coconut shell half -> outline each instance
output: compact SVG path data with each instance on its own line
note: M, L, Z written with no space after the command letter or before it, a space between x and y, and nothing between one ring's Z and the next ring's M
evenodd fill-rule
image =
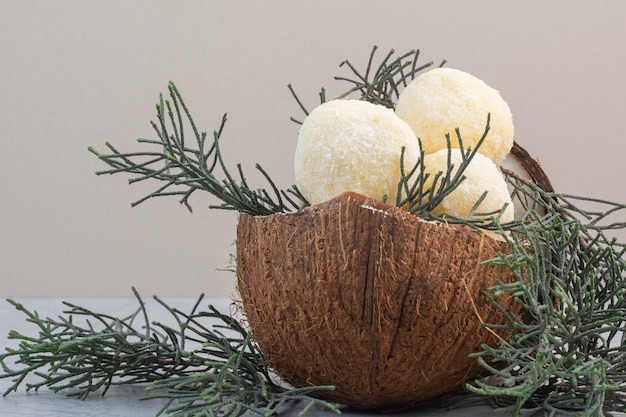
M480 372L481 368L469 355L480 350L481 344L497 344L497 337L484 327L483 323L503 323L503 318L485 296L487 289L500 281L513 280L506 268L480 263L508 250L508 245L464 226L423 221L397 208L358 194L345 193L329 201L293 213L256 217L241 213L237 230L237 267L238 289L254 339L264 353L269 366L281 377L294 386L335 385L335 391L319 391L319 397L363 409L397 409L423 402L459 388ZM502 297L497 300L507 311L517 311L515 301Z

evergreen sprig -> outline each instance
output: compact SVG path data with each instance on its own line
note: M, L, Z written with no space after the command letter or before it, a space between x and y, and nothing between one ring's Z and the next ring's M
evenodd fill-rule
M135 312L123 319L65 302L69 309L56 319L42 317L15 301L9 300L38 330L38 336L27 336L14 331L8 337L19 342L17 349L9 348L0 357L2 368L1 378L11 378L13 383L3 395L17 390L22 384L30 391L45 387L55 392L64 391L70 396L84 399L92 393L100 392L104 396L111 385L148 384L149 394L142 399L166 399L165 404L158 414L166 413L177 417L228 416L236 417L246 413L271 416L287 402L303 400L306 406L316 405L338 412L337 406L310 396L316 391L333 389L329 387L288 388L274 381L265 363L263 354L251 339L251 333L232 317L220 312L212 306L201 308L202 295L188 314L173 308L157 297L156 301L172 315L177 327L151 321L144 302L134 290L139 306ZM27 376L35 376L35 381L28 380Z
M407 86L420 72L434 65L433 61L418 65L420 50L416 49L396 56L396 52L392 49L376 65L374 61L379 47L375 46L371 50L365 71L359 71L351 61L347 59L341 62L339 67L347 67L351 72L347 75L334 76L334 80L348 83L350 87L335 98L338 99L353 98L384 106L388 108L394 108L402 88ZM289 83L288 88L302 112L307 116L310 112L295 91L294 87ZM322 87L319 93L319 105L327 102L326 89ZM292 121L298 124L303 124L299 118L291 117ZM446 61L444 60L440 63L440 67L445 65Z
M225 114L218 129L214 131L212 140L207 141L207 133L198 131L192 116L175 84L171 81L168 86L170 100L164 100L162 93L157 108L157 121L150 122L159 139L138 139L139 143L150 145L156 150L123 153L117 150L111 143L107 142L106 146L111 153L102 153L91 147L87 148L112 169L97 172L98 175L123 173L137 175L129 180L130 184L148 180L159 180L163 185L131 205L135 206L151 198L167 196L180 196L180 202L191 211L190 197L196 190L202 190L217 198L221 203L208 207L229 210L233 210L254 215L263 215L293 211L308 205L306 200L295 186L285 190L279 190L266 171L257 163L256 168L268 182L269 188L250 188L240 163L236 167L236 174L232 174L224 162L220 148L220 142L226 122ZM191 129L193 136L193 144L189 146L185 132L187 128Z
M605 412L626 410L626 284L626 246L607 235L610 231L626 228L626 222L611 222L609 216L626 212L626 205L600 200L546 192L532 184L511 179L518 193L524 194L534 207L540 204L543 209L541 214L533 208L524 213L525 220L515 224L513 233L503 235L509 244L510 253L502 253L485 263L500 265L511 271L516 280L510 283L500 283L492 289L490 299L500 310L506 319L507 325L485 325L511 335L494 347L486 346L474 355L482 366L501 383L496 386L480 379L468 385L469 391L493 398L498 410L514 415L574 415L582 417L601 417ZM514 296L520 307L520 312L506 311L495 301L502 295ZM583 207L593 202L593 209Z
M362 73L348 60L341 62L340 67L346 66L350 69L352 78L345 76L335 76L335 80L347 82L353 86L337 98L345 98L356 92L359 94L358 99L381 105L390 108L394 108L402 88L406 87L415 77L419 72L430 67L434 64L432 61L418 66L418 61L420 54L420 50L412 50L394 57L395 53L393 49L388 52L372 73L377 46L374 46L370 54L366 70ZM446 61L440 62L440 66L445 65Z

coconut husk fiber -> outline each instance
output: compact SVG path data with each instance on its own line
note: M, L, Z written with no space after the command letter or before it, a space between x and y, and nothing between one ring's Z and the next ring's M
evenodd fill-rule
M398 409L423 402L459 388L482 371L476 361L467 355L479 351L482 343L497 344L497 335L483 327L483 323L502 323L504 319L484 294L498 280L512 280L506 268L479 263L508 250L508 245L464 226L424 221L397 208L355 193L345 193L329 201L291 213L257 217L240 213L237 231L237 266L238 288L246 318L252 330L254 339L264 353L269 366L281 377L294 386L335 385L335 391L319 391L319 397L363 409ZM497 301L511 312L516 308L513 299L500 297Z

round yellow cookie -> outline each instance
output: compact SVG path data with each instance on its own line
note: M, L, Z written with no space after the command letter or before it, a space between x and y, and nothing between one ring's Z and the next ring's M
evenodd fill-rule
M505 223L514 220L514 209L511 197L506 183L502 174L496 165L488 158L477 152L463 173L466 177L455 190L445 197L436 208L432 210L432 214L440 216L446 214L466 219L470 218L479 219L483 217L489 218L494 215L480 216L480 213L491 213L502 209L506 203L506 208L500 219L500 223ZM438 172L446 173L448 165L448 150L444 149L426 156L423 161L425 172L431 175L426 184L426 188L432 187L432 182ZM457 171L462 162L461 150L453 149L450 154L451 162L454 166L453 173ZM472 215L471 210L486 190L488 194L475 211L476 215ZM435 187L442 183L440 179Z
M447 148L445 134L449 132L452 147L458 148L458 141L454 130L459 127L464 149L471 145L473 149L484 133L489 112L491 114L490 129L488 136L478 151L499 164L510 151L514 138L514 128L510 109L497 90L490 87L481 80L472 75L459 70L447 68L438 68L427 72L414 79L400 94L395 110L398 116L410 125L416 136L421 139L424 152L428 154Z
M306 199L312 204L320 203L347 191L353 191L382 201L386 195L390 205L395 203L398 182L401 176L400 163L402 147L405 147L405 166L409 169L413 167L419 158L420 152L419 144L410 127L396 115L394 111L383 106L359 100L333 100L320 105L311 112L304 121L299 131L294 163L296 184Z

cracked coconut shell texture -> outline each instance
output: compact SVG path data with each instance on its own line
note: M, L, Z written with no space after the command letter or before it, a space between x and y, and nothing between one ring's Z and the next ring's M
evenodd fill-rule
M497 337L483 327L483 323L502 323L503 319L484 294L498 280L513 280L506 268L478 264L508 250L507 244L482 235L465 226L426 222L401 210L355 193L344 193L336 198L294 213L256 217L241 213L237 231L237 264L238 288L254 339L266 356L269 366L293 386L334 385L335 391L319 391L318 397L364 409L397 409L423 402L461 387L482 369L469 354L480 350L481 343L497 343ZM516 311L511 297L499 297L498 302L509 311Z

